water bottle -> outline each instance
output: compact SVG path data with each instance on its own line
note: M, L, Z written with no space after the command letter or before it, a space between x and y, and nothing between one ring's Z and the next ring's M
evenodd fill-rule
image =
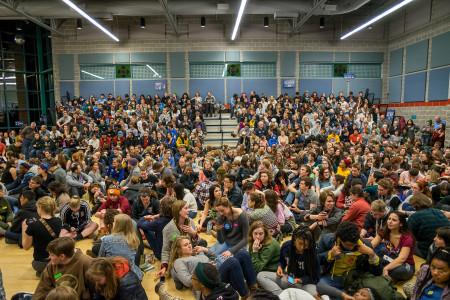
M211 219L209 222L208 220L207 227L207 234L210 235L213 227L213 223Z

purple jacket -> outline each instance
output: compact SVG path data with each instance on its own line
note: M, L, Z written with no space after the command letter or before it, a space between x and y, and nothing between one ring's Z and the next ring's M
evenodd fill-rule
M413 295L411 296L411 300L418 300L423 292L423 290L427 287L432 284L432 280L430 276L423 288L419 291L418 288L420 284L420 283L427 279L427 275L429 272L429 265L423 265L420 270L417 276L417 280L415 286L414 285ZM441 300L450 299L450 290L448 286L444 289L441 299Z

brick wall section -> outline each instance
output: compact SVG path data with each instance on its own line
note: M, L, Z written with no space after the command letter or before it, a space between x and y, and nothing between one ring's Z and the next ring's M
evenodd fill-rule
M421 128L425 124L427 120L434 120L434 116L439 116L443 119L447 121L446 134L446 138L445 142L448 147L450 144L450 98L448 101L438 102L432 102L426 103L427 107L424 102L412 103L408 103L408 106L404 106L396 107L393 105L388 107L394 109L395 109L396 116L403 116L406 120L410 119L412 115L416 115L416 120L413 122ZM430 104L436 106L429 106Z

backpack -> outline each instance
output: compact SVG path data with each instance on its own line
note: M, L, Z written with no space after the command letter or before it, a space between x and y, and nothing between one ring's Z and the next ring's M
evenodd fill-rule
M355 271L351 271L344 280L344 284L345 290L351 294L353 294L358 290L362 288L370 288L373 293L376 300L404 300L404 296L397 291L392 282L383 276L376 276L370 273L363 273Z

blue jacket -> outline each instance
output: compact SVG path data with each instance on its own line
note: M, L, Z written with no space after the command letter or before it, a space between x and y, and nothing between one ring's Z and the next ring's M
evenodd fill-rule
M132 271L138 276L139 280L142 280L143 276L143 273L139 267L135 263L136 253L136 249L131 249L122 235L111 234L101 238L101 244L98 257L108 257L119 256L128 259Z

